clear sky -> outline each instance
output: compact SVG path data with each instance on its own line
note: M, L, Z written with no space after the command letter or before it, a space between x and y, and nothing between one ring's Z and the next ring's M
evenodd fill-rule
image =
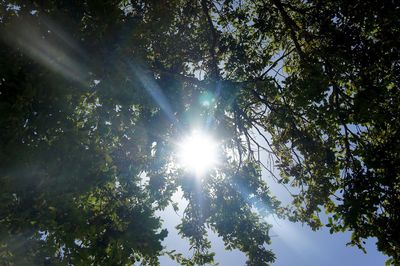
M354 266L358 265L369 266L374 266L383 265L387 257L377 251L374 238L366 241L366 245L367 255L355 247L345 245L350 239L350 232L342 233L330 234L328 228L324 227L318 231L312 231L308 226L277 219L270 217L268 221L273 225L270 235L272 240L270 247L276 255L276 262L272 265L281 266L301 265L308 266ZM181 193L176 193L173 198L179 203L179 212L176 214L170 206L160 214L169 232L168 238L163 242L169 251L174 249L188 257L193 253L189 249L188 241L179 237L177 231L174 227L179 223L180 218L187 203L181 199ZM221 266L230 265L245 265L246 258L243 253L237 250L233 251L226 251L222 241L217 235L209 231L209 235L212 245L212 249L216 254L215 259ZM289 202L289 197L287 192L263 171L263 176L269 185L272 192L283 202ZM162 266L177 265L175 262L168 258L162 257L160 261ZM321 219L325 219L323 213Z
M387 258L376 250L375 242L371 239L367 241L367 255L355 247L345 246L350 237L350 233L335 234L331 235L327 229L323 229L315 232L308 227L286 221L270 219L274 227L271 231L272 243L270 247L276 255L277 259L273 265L280 266L302 265L309 266L353 266L357 265L370 266L384 265L384 263ZM169 231L169 235L164 242L168 250L174 249L188 256L192 254L188 249L189 247L188 241L180 238L174 228L180 218L170 207L161 215ZM239 251L226 251L222 241L214 234L210 232L210 237L212 244L212 248L216 255L215 259L221 266L228 265L245 265L246 257ZM162 266L177 265L175 262L163 256L160 260Z

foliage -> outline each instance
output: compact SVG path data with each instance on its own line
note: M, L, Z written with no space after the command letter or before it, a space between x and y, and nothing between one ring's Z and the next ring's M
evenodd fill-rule
M314 229L324 226L318 214L325 209L331 233L348 230L354 232L349 244L361 247L363 239L375 236L378 240L378 249L392 258L389 263L400 264L400 214L399 135L400 100L399 89L400 5L394 1L212 1L208 0L134 1L4 1L0 3L0 129L0 180L1 188L0 219L0 260L3 265L47 264L106 265L143 263L157 265L157 257L165 253L183 265L212 263L214 259L206 233L208 227L222 237L228 249L237 248L246 253L249 265L265 265L274 261L274 254L268 248L270 226L262 217L274 213L292 220L306 222ZM175 165L175 143L197 124L219 137L221 164L200 181ZM188 203L181 223L177 228L182 236L188 238L194 250L192 259L166 249L160 244L167 234L155 212L168 206L179 187ZM267 181L260 176L262 167L292 192L293 204L282 207L269 191ZM279 176L259 158L266 155L280 172ZM212 104L203 104L201 100L213 96Z

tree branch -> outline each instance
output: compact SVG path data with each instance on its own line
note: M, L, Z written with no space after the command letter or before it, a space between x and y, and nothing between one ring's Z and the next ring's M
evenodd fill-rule
M202 8L204 13L206 17L209 28L209 30L211 34L211 39L210 37L211 44L209 48L209 52L211 56L211 75L213 79L219 80L219 76L218 61L216 54L217 38L217 32L213 24L212 19L209 13L208 1L206 0L202 0L201 3Z
M296 49L302 59L304 56L304 54L298 41L296 35L296 31L300 30L300 28L290 17L285 10L282 4L279 0L272 0L272 2L277 8L282 17L285 24L289 29L291 38L294 44Z

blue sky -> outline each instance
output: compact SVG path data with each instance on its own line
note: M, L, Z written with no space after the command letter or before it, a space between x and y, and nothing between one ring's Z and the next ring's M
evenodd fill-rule
M350 233L339 233L331 235L328 230L324 228L315 232L308 227L286 221L271 219L273 226L271 231L272 243L270 247L276 255L277 259L273 265L280 266L302 265L307 266L352 266L357 265L372 266L383 265L387 258L376 250L375 242L373 239L369 239L366 246L367 254L355 247L345 246L350 238ZM161 214L165 224L169 231L169 235L164 243L168 250L174 249L190 257L191 253L189 247L188 241L179 237L174 227L179 222L180 214L175 213L170 206ZM216 255L215 259L221 266L228 265L245 265L246 258L243 253L237 250L231 251L226 251L223 244L222 240L210 231L209 234L212 244L212 248ZM162 266L177 265L175 262L163 256L160 260ZM181 203L182 208L185 203Z

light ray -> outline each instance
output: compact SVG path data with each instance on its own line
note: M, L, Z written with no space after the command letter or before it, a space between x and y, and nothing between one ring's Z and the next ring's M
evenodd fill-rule
M137 65L139 64L130 64L131 68L133 72L136 77L140 82L146 91L159 106L161 109L167 116L171 121L175 121L176 119L173 113L171 106L168 101L164 94L158 85L155 81L153 77L150 77L148 73L145 72L142 68Z
M71 41L64 32L61 32L60 28L55 26L51 26L50 22L42 23L40 27L34 27L37 23L26 18L24 20L15 22L2 34L3 39L12 47L19 48L22 52L33 60L44 66L50 70L58 73L70 80L73 80L82 84L86 84L86 81L89 75L89 72L83 64L72 55L75 54L82 54L81 50L77 49L78 46ZM54 32L55 29L59 32Z

